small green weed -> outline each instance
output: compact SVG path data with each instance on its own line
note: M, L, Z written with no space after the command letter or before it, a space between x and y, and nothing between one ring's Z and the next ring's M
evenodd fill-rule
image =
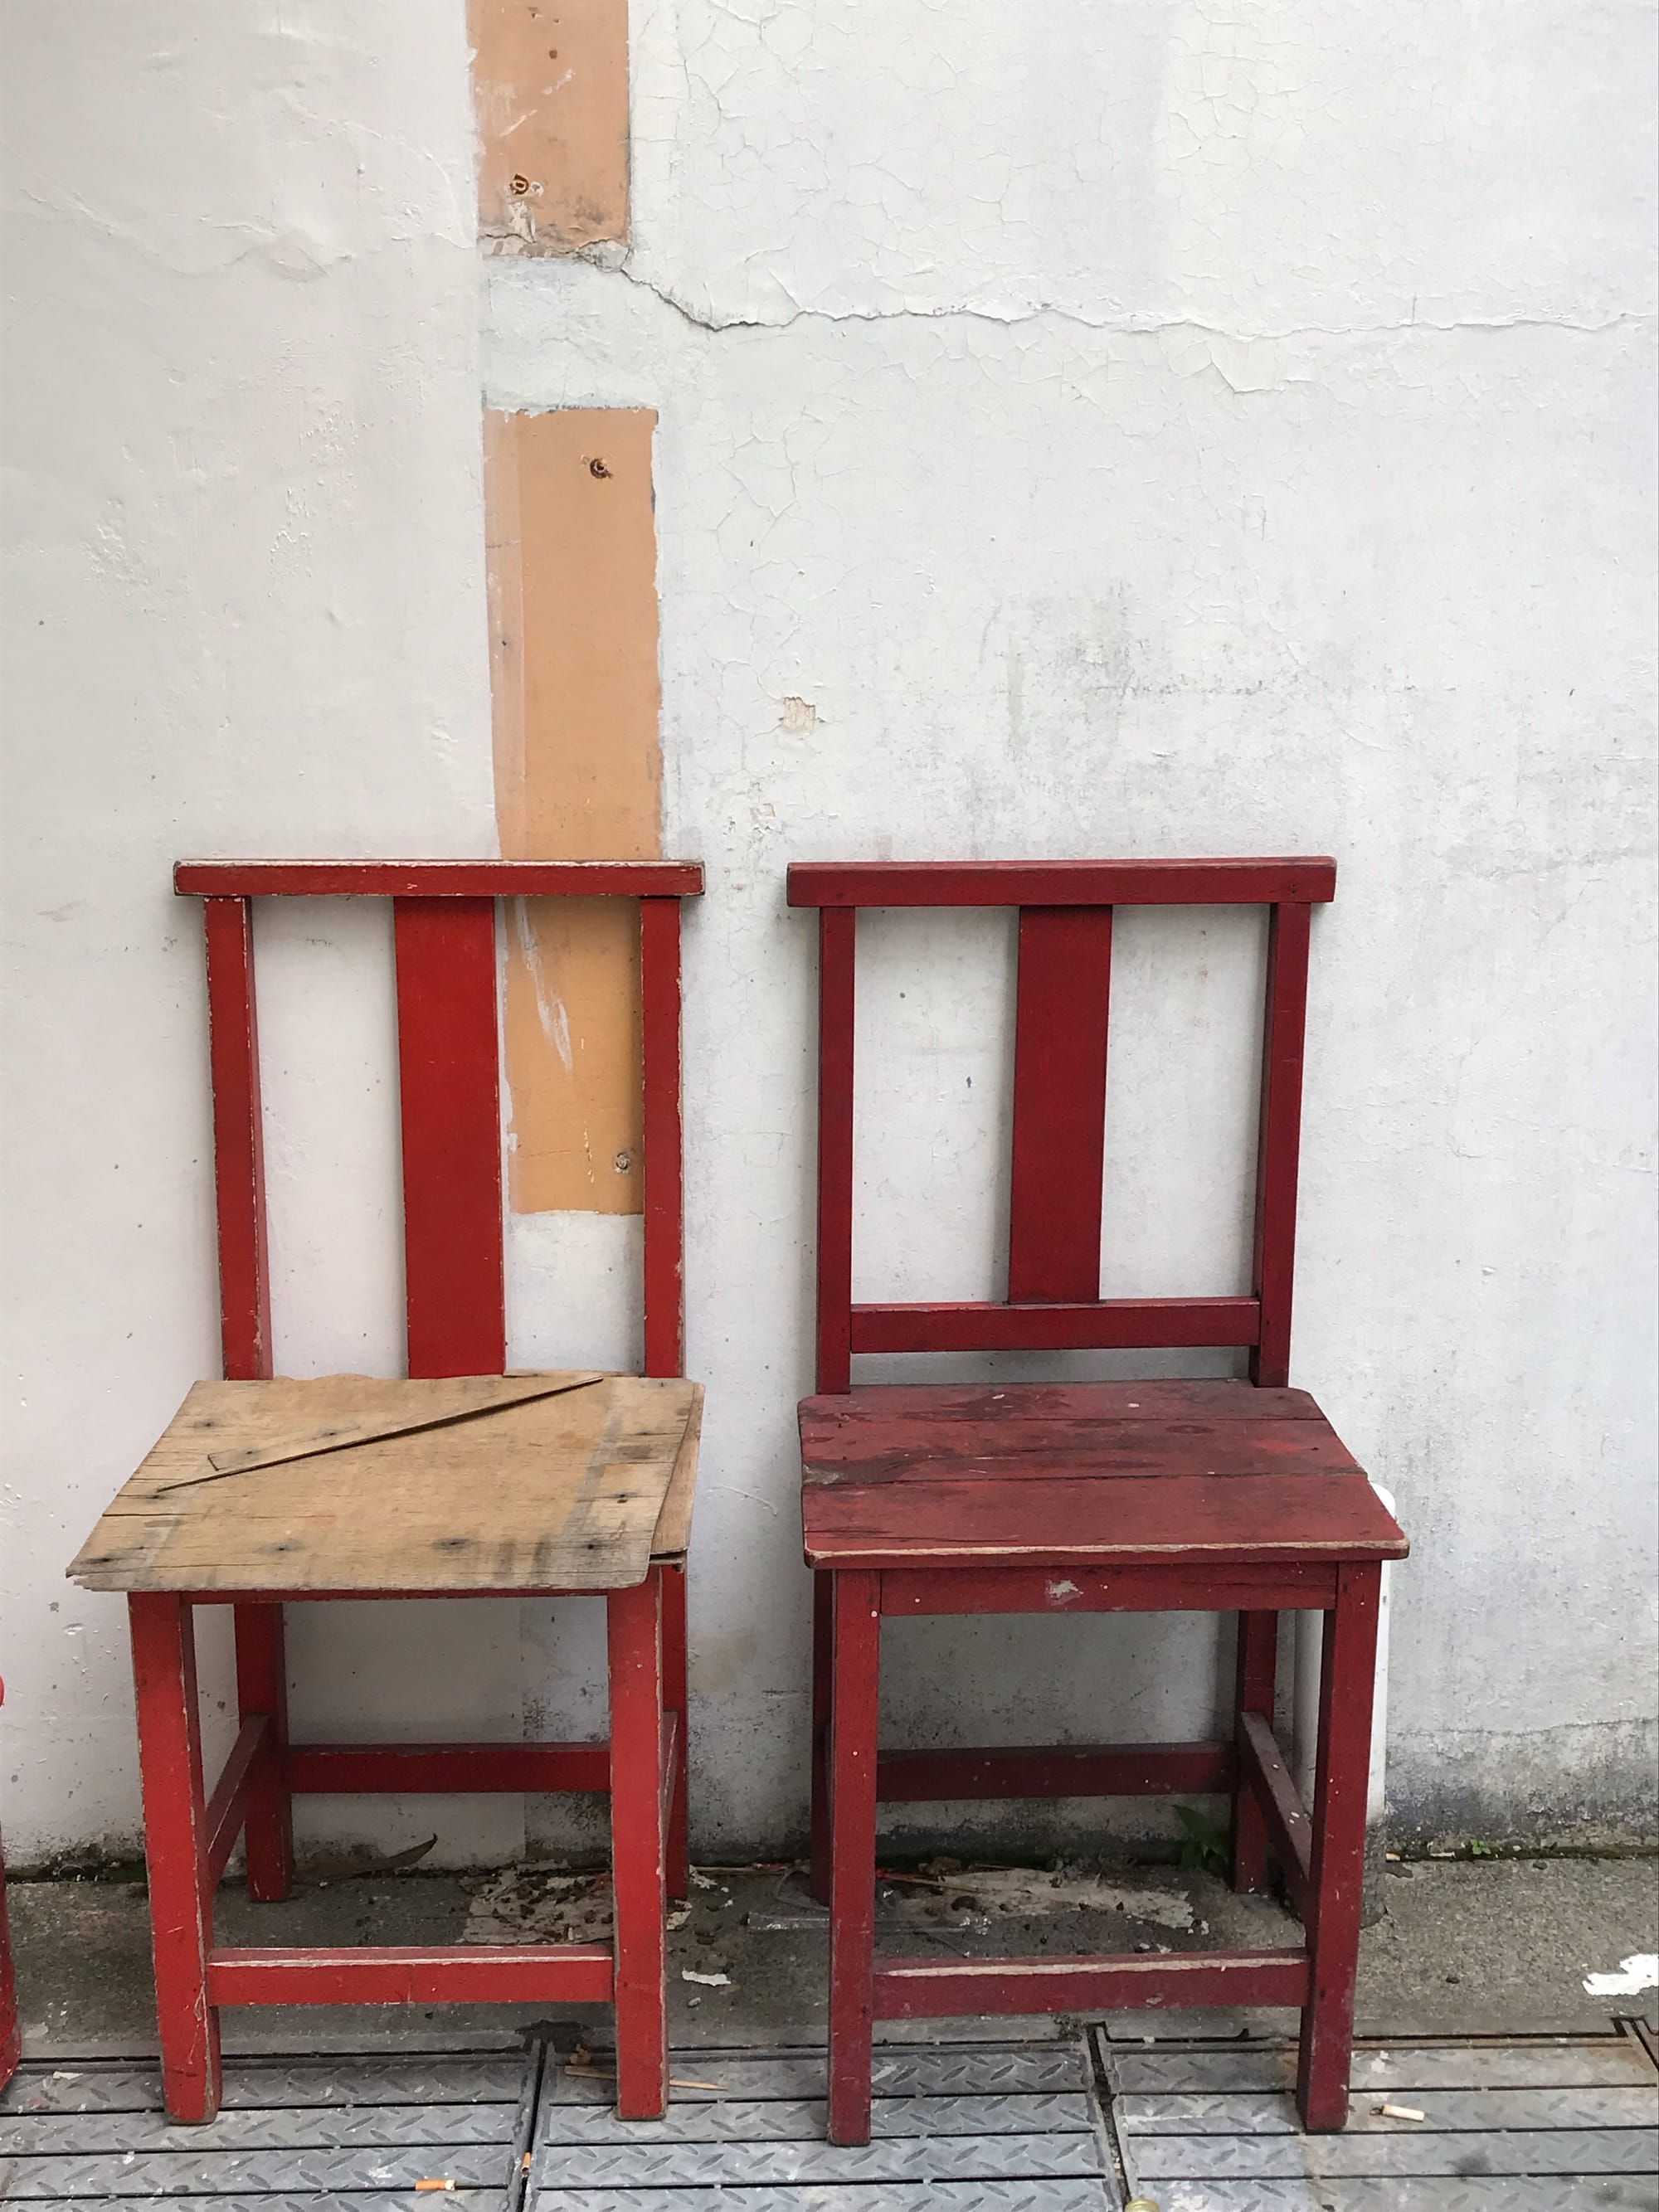
M1178 1803L1174 1809L1183 1834L1177 1857L1180 1867L1224 1877L1229 1870L1231 1832L1227 1826L1215 1822L1194 1807Z

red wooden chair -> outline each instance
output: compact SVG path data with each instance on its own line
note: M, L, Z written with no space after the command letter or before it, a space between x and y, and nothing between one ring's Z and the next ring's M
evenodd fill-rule
M182 863L174 885L204 900L225 1382L200 1385L70 1570L84 1585L129 1593L166 2103L175 2120L210 2120L221 2102L218 2007L234 2004L615 2001L619 2107L624 2118L659 2115L666 2095L665 1898L687 1887L684 1563L702 1394L683 1382L680 900L702 888L696 864L469 862ZM495 901L527 896L636 897L642 918L645 1376L502 1377L506 1362ZM264 895L391 896L395 924L410 1382L273 1381L251 901ZM250 1895L280 1900L290 1888L293 1793L609 1791L611 1802L616 1941L611 1946L228 1948L214 1942L212 1893L244 1830ZM283 1604L343 1596L544 1595L603 1593L609 1610L609 1743L307 1746L289 1741ZM191 1608L234 1604L240 1731L216 1788L204 1791Z
M21 2027L16 2002L15 1987L6 1908L3 1856L0 1854L0 2089L3 2088L15 2073L21 2057ZM0 1704L3 1704L3 1683L0 1683Z
M815 1572L813 1875L831 1915L830 2135L844 2144L869 2139L872 2020L1219 2004L1294 2005L1303 2011L1298 2100L1310 2129L1340 2129L1346 2118L1381 1561L1405 1555L1407 1540L1309 1396L1287 1389L1310 911L1334 893L1334 863L1319 860L793 866L789 902L821 909L817 1395L800 1406L805 1556ZM1014 907L1020 909L1007 1303L853 1303L854 933L858 908ZM874 1958L874 1858L878 1801L1230 1791L1235 1887L1258 1891L1274 1857L1306 1929L1301 1948L1244 1953L975 1960ZM1109 970L1114 904L1267 905L1271 912L1253 1285L1249 1296L1105 1300L1099 1296ZM1111 1611L1236 1611L1239 1616L1236 1724L1230 1741L1194 1744L877 1753L879 1644L884 1616ZM1000 1388L852 1387L854 1354L1209 1346L1248 1347L1250 1380ZM1301 1608L1325 1613L1317 1783L1311 1813L1301 1803L1273 1733L1277 1614Z

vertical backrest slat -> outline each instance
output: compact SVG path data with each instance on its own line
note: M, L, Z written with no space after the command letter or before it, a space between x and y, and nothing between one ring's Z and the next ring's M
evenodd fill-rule
M1302 1097L1310 933L1310 907L1303 902L1275 903L1270 917L1262 1060L1253 1273L1255 1294L1260 1304L1260 1335L1250 1358L1250 1379L1258 1384L1283 1388L1289 1381Z
M501 1373L506 1363L495 902L491 897L394 897L409 1371L412 1376Z
M1022 907L1019 914L1008 1279L1009 1301L1084 1301L1099 1297L1112 909L1109 907Z
M818 1314L818 1390L831 1395L849 1390L853 1355L1248 1348L1253 1380L1270 1386L1288 1381L1303 1069L1311 908L1334 896L1337 864L1327 856L1078 861L803 862L788 868L789 905L819 909L821 938ZM854 950L856 914L861 908L1017 908L1020 914L1007 1298L852 1302ZM1102 1297L1100 1261L1113 909L1122 906L1271 908L1252 1292Z
M817 1322L817 1387L820 1393L841 1395L850 1389L856 909L824 908L821 914L818 1137Z
M269 1258L253 960L252 903L246 897L212 896L204 901L205 929L223 1372L228 1380L259 1380L272 1375Z
M641 902L642 1037L643 1255L645 1371L647 1376L673 1377L684 1372L682 1060L681 908L678 897L646 898Z

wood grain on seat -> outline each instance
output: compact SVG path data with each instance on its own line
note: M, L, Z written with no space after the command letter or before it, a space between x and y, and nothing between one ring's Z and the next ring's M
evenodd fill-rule
M72 1579L90 1589L158 1591L441 1591L629 1588L642 1581L653 1561L682 1557L688 1534L702 1392L693 1382L583 1371L392 1381L355 1376L197 1383L157 1444L112 1503L69 1571Z
M805 1400L800 1408L804 1527L808 1562L830 1565L949 1564L989 1559L1060 1563L1102 1559L1144 1561L1195 1552L1218 1562L1403 1557L1407 1540L1308 1394L1224 1381L958 1388L876 1387Z

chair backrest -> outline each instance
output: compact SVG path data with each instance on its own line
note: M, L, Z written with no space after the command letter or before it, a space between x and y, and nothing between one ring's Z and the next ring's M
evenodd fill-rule
M820 1044L818 1149L817 1390L827 1395L848 1391L853 1353L1220 1346L1249 1347L1252 1381L1282 1387L1288 1380L1310 905L1334 897L1336 864L1328 857L1027 863L798 863L789 868L789 903L820 909ZM1019 914L1007 1302L854 1304L852 1296L855 932L859 908L1018 908ZM1245 1297L1103 1299L1099 1296L1109 988L1115 905L1267 905L1270 911L1251 1295Z
M204 901L224 1376L257 1379L274 1371L251 902L264 896L391 897L394 919L409 1375L422 1377L501 1372L506 1356L495 901L505 896L636 898L640 902L642 1001L645 1372L675 1376L684 1365L680 899L702 891L701 865L678 862L390 861L184 861L175 868L175 890Z

